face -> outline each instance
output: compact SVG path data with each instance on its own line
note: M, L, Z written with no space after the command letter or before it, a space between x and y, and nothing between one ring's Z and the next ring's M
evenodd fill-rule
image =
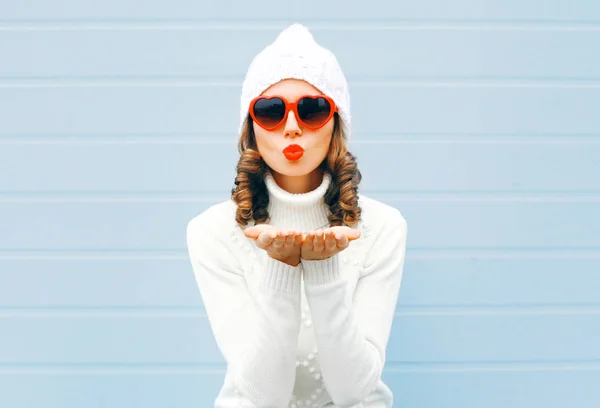
M288 115L279 126L271 130L267 130L255 123L252 124L259 153L265 162L277 176L288 176L292 177L307 176L314 172L327 156L331 142L334 125L334 120L333 116L327 121L325 125L315 130L308 128L299 122L294 112L291 109ZM320 91L305 81L291 79L287 79L273 85L261 94L266 97L280 96L291 102L295 102L304 95L316 96L323 95ZM300 149L291 145L299 145ZM297 150L303 152L298 154Z

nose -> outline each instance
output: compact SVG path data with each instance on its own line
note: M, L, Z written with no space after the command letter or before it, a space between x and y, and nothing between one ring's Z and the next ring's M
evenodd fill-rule
M293 111L290 111L288 115L285 123L284 132L284 137L291 137L293 138L303 135L297 120Z

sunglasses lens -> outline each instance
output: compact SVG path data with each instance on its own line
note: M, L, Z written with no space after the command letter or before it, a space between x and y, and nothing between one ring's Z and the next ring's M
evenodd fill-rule
M300 99L297 106L298 110L299 119L307 125L311 127L318 127L324 124L329 118L331 111L330 103L325 98L321 97L312 98L307 97Z
M262 126L269 128L276 126L280 122L281 122L285 115L285 103L279 98L265 99L267 98L261 98L254 103L253 113L256 121Z

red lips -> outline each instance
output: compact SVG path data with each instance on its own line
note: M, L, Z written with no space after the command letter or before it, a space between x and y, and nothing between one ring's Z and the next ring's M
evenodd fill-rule
M283 152L284 156L289 160L293 161L298 160L303 156L304 150L302 147L296 144L292 144L288 146L283 150Z

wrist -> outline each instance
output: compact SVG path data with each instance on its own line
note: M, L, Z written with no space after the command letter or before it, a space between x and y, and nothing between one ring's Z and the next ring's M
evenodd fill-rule
M287 264L291 266L295 267L299 265L301 261L299 256L294 256L282 257L270 256L274 259Z
M262 276L262 286L279 292L292 293L299 293L301 284L301 279L302 271L301 267L295 267L281 261L272 257L268 257L265 265L265 270Z
M327 255L329 256L313 257L301 257L301 261L318 261L325 260L331 257L333 255Z
M304 271L304 279L306 284L311 285L316 285L325 284L337 281L341 278L340 271L340 263L338 254L334 255L325 259L315 260L302 259L302 263Z

